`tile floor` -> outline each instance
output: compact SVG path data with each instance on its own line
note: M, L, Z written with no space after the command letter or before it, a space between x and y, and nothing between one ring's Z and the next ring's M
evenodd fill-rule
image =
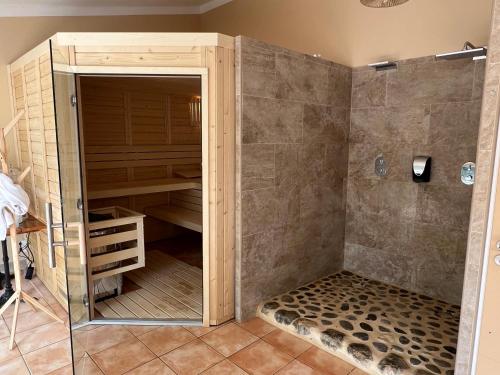
M88 326L75 333L75 350L82 354L78 374L131 374L135 375L144 374L191 374L224 375L255 374L306 375L310 374L361 375L366 373L307 343L256 318L241 324L231 322L217 328L138 326ZM12 310L8 311L0 320L0 375L17 375L30 374L34 375L51 374L58 375L71 374L71 358L67 320L65 326L52 321L42 313L32 311L29 306L23 304L20 312L16 346L12 352L7 349ZM37 279L25 282L25 289L62 317L66 318L66 313Z

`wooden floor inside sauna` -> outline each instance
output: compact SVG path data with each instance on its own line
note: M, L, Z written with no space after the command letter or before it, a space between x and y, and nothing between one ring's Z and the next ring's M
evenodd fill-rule
M197 320L202 319L202 313L203 291L202 252L197 238L187 237L147 244L146 257L146 267L127 272L123 276L123 286L121 295L114 297L108 298L95 304L95 318L128 319L176 319Z

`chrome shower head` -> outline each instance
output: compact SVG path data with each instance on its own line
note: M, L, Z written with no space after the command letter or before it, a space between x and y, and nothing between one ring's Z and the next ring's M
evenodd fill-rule
M463 49L460 51L451 52L439 54L435 55L437 60L452 60L464 58L473 58L473 60L485 59L489 50L485 47L477 47L471 43L467 41L464 45Z
M409 1L410 0L360 0L362 4L368 7L377 8L385 8L400 5Z

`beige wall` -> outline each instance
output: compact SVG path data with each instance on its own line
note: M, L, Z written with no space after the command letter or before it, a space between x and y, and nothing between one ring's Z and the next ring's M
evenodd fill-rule
M10 63L41 42L57 32L66 31L132 31L155 32L191 32L198 31L200 27L200 17L196 15L184 15L180 16L139 16L73 17L38 17L0 18L0 128L11 118L11 112L7 80L6 65Z
M397 60L434 54L440 52L460 49L466 40L479 45L487 44L491 14L492 0L411 0L406 4L399 7L387 9L373 9L364 7L356 0L235 0L230 3L201 16L202 31L216 31L232 35L244 35L306 53L319 53L324 57L349 66L359 66L389 58Z
M0 127L4 126L10 121L11 117L11 109L9 92L8 87L8 83L7 66L0 64Z
M11 116L5 74L6 65L57 31L212 31L235 35L244 35L306 53L319 53L324 57L351 66L358 66L388 58L400 59L422 56L460 48L464 41L468 40L479 45L487 43L492 0L413 0L402 6L391 9L371 9L361 6L357 0L236 0L203 15L165 16L68 17L42 17L0 18L0 112L0 126Z

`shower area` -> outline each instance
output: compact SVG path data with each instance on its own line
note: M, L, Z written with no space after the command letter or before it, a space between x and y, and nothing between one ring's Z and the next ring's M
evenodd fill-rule
M467 53L439 55L353 68L239 36L236 42L237 97L237 186L236 313L238 319L245 320L255 315L345 360L371 374L453 375L456 352L472 193L471 177L476 156L485 70L484 50L467 47Z

